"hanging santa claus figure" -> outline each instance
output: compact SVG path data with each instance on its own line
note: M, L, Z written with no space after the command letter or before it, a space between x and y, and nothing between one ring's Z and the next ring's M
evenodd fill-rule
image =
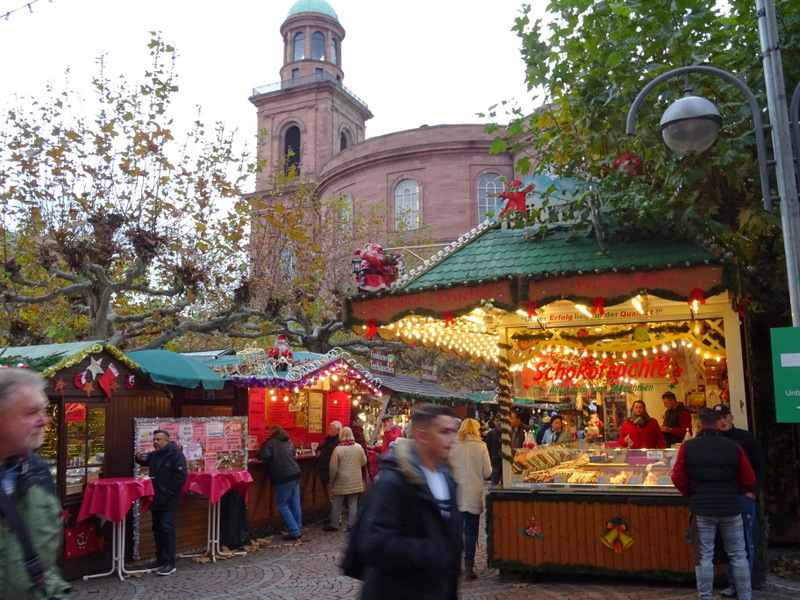
M289 364L293 359L293 353L289 346L285 335L281 334L276 337L275 345L268 350L268 358L275 366L275 370L283 372L288 370Z
M361 258L359 269L356 275L358 290L362 292L374 292L386 289L401 275L404 268L404 262L401 256L386 255L382 247L375 243L371 243L362 248L356 249L353 253Z

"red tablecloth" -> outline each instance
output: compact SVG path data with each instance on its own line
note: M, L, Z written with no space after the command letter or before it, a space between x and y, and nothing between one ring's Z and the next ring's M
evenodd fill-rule
M141 512L146 512L153 498L154 491L152 481L148 478L121 477L123 478L108 478L92 481L87 484L78 516L78 522L82 521L93 515L97 515L111 521L118 522L124 518L135 500L142 499Z
M228 490L234 489L247 500L247 491L253 479L248 471L222 471L213 473L190 471L183 491L192 491L207 496L212 504L216 504L219 500Z

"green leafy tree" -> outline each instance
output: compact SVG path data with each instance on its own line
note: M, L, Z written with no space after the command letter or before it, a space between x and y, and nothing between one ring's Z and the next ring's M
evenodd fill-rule
M101 338L128 350L158 347L189 333L205 334L234 331L257 313L246 306L247 252L250 206L244 192L257 166L238 150L233 137L220 123L208 130L198 119L185 137L176 140L169 111L173 94L177 91L174 49L154 34L149 47L153 64L141 82L129 82L124 76L111 82L102 71L94 80L94 105L69 90L49 90L46 98L33 98L23 107L8 109L0 134L0 257L1 339L7 345Z
M752 118L742 93L718 78L690 76L692 91L713 101L725 119L721 138L712 149L700 155L680 157L661 144L657 128L664 109L681 96L687 83L677 78L653 90L640 111L635 138L625 136L625 118L635 96L651 79L675 67L705 64L729 71L744 81L766 107L753 0L673 0L664 3L626 0L551 0L547 5L547 19L532 20L530 6L525 5L513 28L521 39L528 89L541 95L542 107L530 116L514 112L506 134L495 141L494 151L512 151L523 157L517 166L524 172L534 170L582 181L582 193L560 208L560 216L577 220L577 229L593 229L601 244L604 236L654 235L703 239L736 257L768 289L785 289L785 266L779 216L764 212L759 186ZM789 0L776 0L783 48L796 48L800 39L800 15ZM800 64L795 53L783 52L787 84L800 82ZM626 153L641 161L641 174L634 177L622 162ZM541 211L534 211L523 225L547 223L547 200ZM491 114L496 117L501 107L493 107ZM537 190L547 195L556 190Z

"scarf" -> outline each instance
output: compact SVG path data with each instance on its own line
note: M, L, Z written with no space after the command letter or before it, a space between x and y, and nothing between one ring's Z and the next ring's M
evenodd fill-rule
M649 415L647 413L643 413L642 415L634 417L632 416L629 420L635 425L641 428L645 426L650 419Z
M354 445L356 441L352 440L345 440L347 441L343 441L339 442L339 446L345 446Z

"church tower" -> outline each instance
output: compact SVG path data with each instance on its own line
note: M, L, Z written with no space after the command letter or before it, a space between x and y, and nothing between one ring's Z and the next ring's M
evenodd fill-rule
M256 182L256 190L268 189L271 170L285 158L288 165L296 165L301 177L314 179L324 165L337 153L365 139L365 122L373 116L366 104L343 86L342 47L345 31L331 5L326 0L296 0L280 29L284 41L283 65L280 71L280 82L254 89L250 102L257 106L258 132L268 131L265 142L259 149L259 156L268 166Z

